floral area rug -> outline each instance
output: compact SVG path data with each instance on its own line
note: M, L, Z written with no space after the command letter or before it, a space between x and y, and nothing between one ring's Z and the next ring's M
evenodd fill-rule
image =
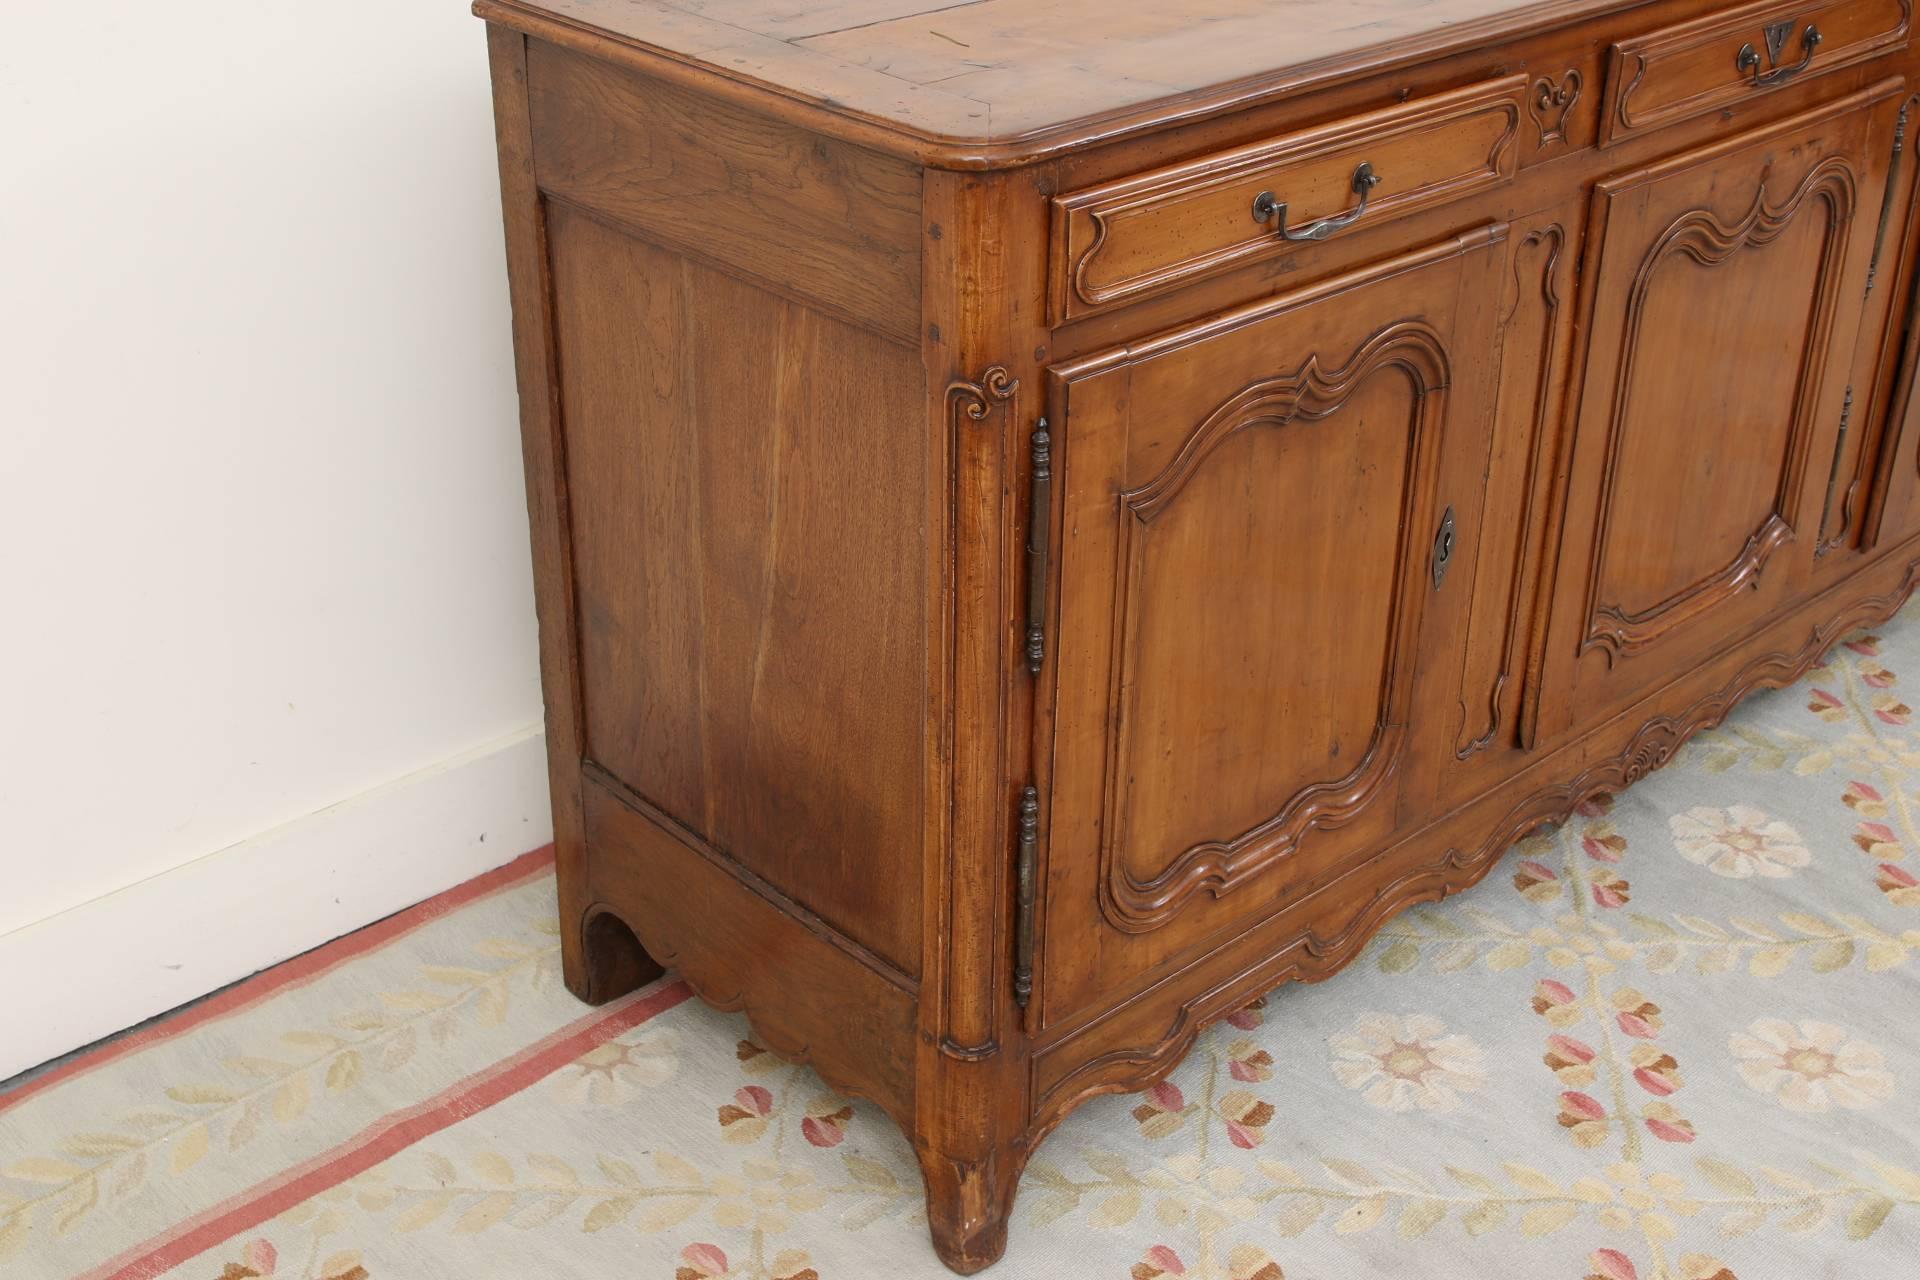
M1022 1184L1007 1257L991 1274L1014 1278L1313 1280L1410 1276L1540 1280L1897 1280L1920 1275L1920 753L1903 685L1920 679L1920 629L1912 612L1879 635L1854 636L1796 688L1759 695L1652 778L1519 845L1476 891L1396 919L1351 968L1322 985L1286 988L1211 1030L1166 1084L1083 1107L1038 1151ZM0 1276L349 1279L630 1277L634 1280L895 1280L946 1275L927 1246L919 1177L905 1141L882 1116L757 1048L741 1018L708 1011L672 978L596 1011L561 988L550 863L536 854L0 1095Z

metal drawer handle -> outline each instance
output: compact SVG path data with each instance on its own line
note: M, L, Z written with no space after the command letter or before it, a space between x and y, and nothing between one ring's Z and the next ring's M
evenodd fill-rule
M1737 70L1750 73L1750 85L1755 88L1765 88L1791 79L1809 66L1823 37L1816 25L1808 24L1802 34L1802 58L1793 65L1781 67L1778 62L1792 28L1791 21L1771 25L1764 31L1771 70L1761 72L1761 56L1751 42L1743 44L1736 55Z
M1350 188L1360 197L1357 205L1349 211L1317 220L1295 229L1289 229L1286 224L1288 203L1276 201L1271 191L1263 191L1254 199L1252 212L1256 221L1264 222L1274 220L1280 238L1289 241L1320 241L1357 221L1365 212L1371 190L1382 181L1370 163L1363 162L1355 169Z

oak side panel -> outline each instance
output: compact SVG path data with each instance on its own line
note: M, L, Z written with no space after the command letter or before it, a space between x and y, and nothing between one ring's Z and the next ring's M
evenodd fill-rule
M923 376L916 353L556 206L550 220L561 411L565 429L585 755L698 837L909 975L919 970L924 656L923 439L899 426L919 406Z
M913 166L537 40L527 51L530 113L539 183L544 192L630 226L653 241L706 259L821 309L907 341L918 338L920 282L920 176Z

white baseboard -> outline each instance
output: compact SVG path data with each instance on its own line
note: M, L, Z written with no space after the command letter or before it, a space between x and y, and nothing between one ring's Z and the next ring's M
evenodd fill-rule
M537 724L0 937L0 1080L151 1017L462 883L552 839L543 734Z

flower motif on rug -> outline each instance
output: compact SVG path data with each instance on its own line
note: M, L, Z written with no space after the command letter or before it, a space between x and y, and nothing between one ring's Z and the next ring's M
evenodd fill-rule
M835 1095L820 1095L809 1104L801 1124L802 1136L813 1146L825 1148L839 1145L845 1138L848 1126L855 1114L853 1107Z
M1165 1245L1156 1245L1149 1248L1140 1260L1133 1265L1130 1271L1131 1280L1157 1280L1164 1276L1183 1276L1186 1272L1186 1266L1175 1250Z
M1813 1020L1794 1024L1780 1018L1762 1018L1729 1038L1729 1049L1738 1060L1740 1073L1751 1087L1771 1096L1790 1111L1820 1113L1835 1106L1857 1110L1871 1107L1893 1095L1894 1083L1879 1049L1851 1036L1845 1028Z
M678 1067L675 1040L671 1033L659 1033L629 1043L618 1039L599 1045L554 1077L554 1089L566 1100L600 1106L623 1104L642 1091L658 1087L674 1078Z
M733 1101L717 1108L717 1120L721 1128L723 1141L742 1145L754 1143L768 1130L768 1119L775 1109L774 1097L770 1090L757 1084L738 1088L733 1095Z
M1330 1041L1334 1055L1333 1072L1342 1085L1361 1092L1368 1104L1390 1111L1449 1111L1458 1106L1463 1095L1477 1092L1486 1082L1483 1050L1470 1038L1460 1033L1449 1034L1443 1022L1425 1013L1398 1017L1380 1012L1363 1015L1348 1033Z
M675 1280L730 1280L740 1274L731 1269L726 1253L714 1244L701 1242L688 1245L680 1252L679 1265L674 1272ZM819 1280L819 1274L809 1263L808 1254L799 1250L788 1250L775 1257L764 1273L776 1280Z
M1704 866L1716 875L1737 879L1754 877L1783 878L1810 864L1812 855L1797 832L1789 825L1745 804L1736 804L1724 809L1699 805L1668 819L1676 850L1689 861Z
M239 1261L227 1261L217 1280L256 1280L274 1275L278 1265L278 1249L269 1241L263 1238L250 1241L242 1250ZM369 1273L359 1262L357 1253L344 1252L326 1258L312 1274L323 1280L369 1280Z
M1272 1104L1245 1090L1233 1090L1224 1095L1216 1105L1216 1111L1224 1122L1229 1140L1234 1146L1249 1150L1259 1146L1265 1140L1267 1128L1276 1114Z
M1613 1248L1601 1248L1590 1255L1587 1280L1641 1280L1639 1271L1627 1255ZM1676 1280L1739 1280L1732 1271L1717 1259L1705 1254L1684 1254L1678 1261Z
M1910 998L1920 952L1920 751L1896 689L1920 649L1920 626L1897 636L1848 640L1796 691L1762 695L1620 796L1595 796L1523 839L1477 891L1400 913L1338 982L1294 986L1226 1013L1159 1084L1078 1110L1029 1164L1017 1203L1007 1280L1308 1280L1370 1271L1509 1280L1769 1280L1787 1264L1852 1277L1908 1274L1920 1200L1909 1065L1919 1052ZM571 1273L655 1280L934 1280L919 1169L892 1122L752 1041L746 1022L685 1000L628 1023L617 1005L589 1014L560 989L551 876L448 914L340 969L0 1109L0 1275L70 1275L140 1255L137 1273L175 1280L374 1280L396 1275L538 1275L555 1258ZM254 1219L220 1242L166 1235L183 1215L223 1204L239 1190ZM319 1159L345 1136L334 1184L287 1203L274 1180L293 1159ZM433 1134L390 1145L391 1125L432 1100Z
M1920 880L1905 870L1889 862L1879 864L1876 885L1894 905L1913 907L1920 907Z
M714 1222L725 1227L746 1227L763 1234L780 1234L792 1228L794 1215L804 1215L827 1204L827 1196L808 1169L785 1169L770 1159L751 1159L743 1163L739 1176L723 1175L711 1183L718 1200L713 1211Z
M1139 1126L1141 1135L1151 1140L1168 1138L1183 1126L1187 1107L1183 1092L1171 1082L1162 1082L1148 1088L1141 1096L1143 1100L1131 1109L1131 1114Z

